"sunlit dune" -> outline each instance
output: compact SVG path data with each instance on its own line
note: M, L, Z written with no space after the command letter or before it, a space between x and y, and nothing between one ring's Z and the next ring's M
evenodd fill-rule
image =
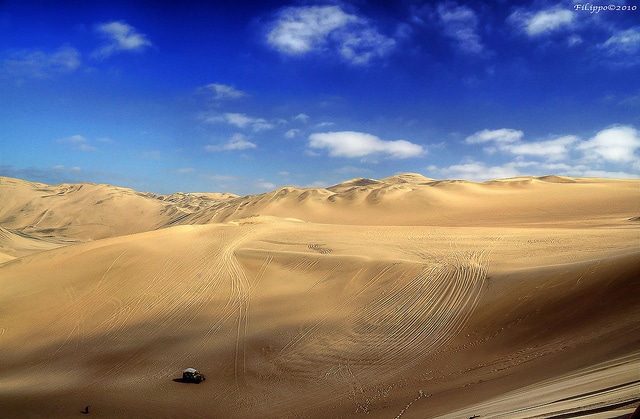
M106 185L83 184L47 185L0 177L0 417L71 417L81 415L86 405L92 417L334 418L435 418L628 417L640 402L640 303L637 297L640 265L640 180L524 177L483 182L436 180L417 174L403 174L378 180L358 178L326 188L284 187L264 194L244 196L211 193L159 195ZM208 379L197 385L178 381L185 367L197 367Z

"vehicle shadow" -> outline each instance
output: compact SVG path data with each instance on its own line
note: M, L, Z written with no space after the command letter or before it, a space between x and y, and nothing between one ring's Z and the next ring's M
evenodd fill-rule
M183 378L174 378L173 381L177 383L194 384L201 384L197 382L195 382L192 380L186 380Z
M192 380L187 380L183 378L175 378L171 380L178 383L193 384L200 384L200 382L196 382Z

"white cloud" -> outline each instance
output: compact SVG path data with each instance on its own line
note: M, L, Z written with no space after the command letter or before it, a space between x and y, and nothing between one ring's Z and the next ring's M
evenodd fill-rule
M81 66L81 54L75 48L68 46L63 46L51 53L38 50L26 50L15 52L3 61L3 70L8 74L15 77L24 78L48 78L58 74L65 74L72 73Z
M236 133L232 137L224 147L225 150L238 150L251 149L256 148L256 144L249 142L243 134Z
M238 127L243 128L248 125L253 123L257 119L246 116L248 115L237 113L224 113L224 117L227 122Z
M550 140L527 142L522 141L524 134L522 131L510 129L487 130L479 131L465 139L465 143L470 144L488 144L489 146L485 148L486 152L493 153L497 151L513 154L519 156L531 156L543 158L550 160L559 160L568 157L572 145L579 141L578 137L570 135Z
M446 167L428 166L430 172L437 173L446 178L457 178L473 180L486 180L524 175L539 176L554 174L566 176L597 177L637 178L640 171L640 157L637 152L640 148L640 131L633 126L617 125L599 131L591 139L584 141L574 135L567 135L549 140L526 142L522 140L523 132L509 129L479 131L466 139L465 144L481 144L493 146L488 151L499 151L512 156L513 160L505 163L495 164L474 160L468 160Z
M232 113L226 113L225 116L227 120L230 124L235 125L242 128L249 125L253 131L261 131L270 129L274 128L274 124L273 124L262 118L257 118L249 117L244 114Z
M387 37L379 33L373 28L365 28L360 31L345 32L342 36L341 43L339 50L341 54L345 59L353 64L365 64L375 57L382 57L386 55L392 50L395 45L395 40Z
M554 7L534 12L530 12L520 9L512 13L508 19L512 24L525 32L528 36L533 37L560 30L572 26L576 15L574 11L559 7Z
M516 155L523 156L527 155L530 156L545 158L548 160L560 160L568 157L570 151L570 147L578 141L578 137L570 135L555 139L543 141L503 145L502 150Z
M304 122L302 123L307 123L310 117L309 116L309 115L302 113L301 113L297 115L292 119L299 121Z
M90 145L88 139L81 135L73 135L73 136L62 138L56 141L60 143L67 144L71 148L75 150L84 151L95 151L97 147Z
M578 35L572 35L568 37L566 42L569 47L574 47L582 44L583 43L583 39Z
M298 129L291 129L287 131L284 136L288 139L292 139L296 137L301 131Z
M583 177L589 177L612 178L618 178L625 179L623 178L636 179L640 177L636 174L620 171L591 170L584 170L582 171L576 171L571 174L567 174L567 175Z
M104 59L116 53L124 51L130 51L134 52L141 51L152 44L145 35L138 32L133 26L121 21L116 21L97 25L95 31L107 41L91 55L95 58Z
M226 122L239 128L248 128L256 132L272 129L275 127L275 123L270 122L263 118L258 118L247 116L246 114L236 113L228 113L230 112L219 115L209 115L204 118L205 122L212 123Z
M465 5L459 6L454 2L441 3L437 8L437 11L439 19L444 28L444 34L455 41L459 49L466 53L477 54L483 52L484 48L477 30L478 20L474 11Z
M309 147L319 149L327 149L330 155L336 157L364 157L377 154L383 154L393 158L401 159L422 156L425 152L422 146L404 140L390 141L385 141L371 134L348 131L342 132L315 133L309 136Z
M205 86L204 85L204 89L208 90L213 92L213 98L217 100L238 99L246 96L246 93L236 89L234 86L225 85L223 84L213 83Z
M471 160L446 167L439 167L432 165L426 169L431 173L436 174L443 178L454 179L463 179L475 181L483 181L521 176L542 176L552 174L564 176L589 177L620 178L639 178L638 174L629 173L624 171L599 170L591 168L589 165L580 164L558 163L548 163L532 161L520 161L520 160L509 162L499 165L491 165L485 162Z
M513 143L521 140L524 135L522 131L503 128L504 129L492 130L486 129L479 131L465 139L466 144L478 144L491 142L502 143Z
M211 152L224 151L244 150L249 149L253 149L257 147L255 144L247 140L246 136L240 133L235 133L225 144L219 145L208 145L204 147L205 151Z
M640 51L640 26L617 32L600 45L601 48L611 54L629 55L638 54Z
M481 144L486 146L485 151L494 152L498 151L513 156L513 161L499 165L471 160L443 168L433 165L429 167L430 171L439 173L445 176L475 180L484 180L522 175L543 175L554 174L572 176L638 178L640 171L640 157L637 153L640 148L640 131L632 126L619 125L600 130L590 139L585 141L574 135L567 135L548 140L524 142L522 131L506 129L480 131L466 138L465 143L470 145Z
M289 7L283 9L278 13L277 18L267 35L267 42L281 53L291 55L301 55L328 48L337 52L347 61L353 64L366 64L373 58L386 56L393 48L396 41L379 33L367 20L355 15L344 12L340 6L311 6Z
M473 161L469 161L464 163L442 168L435 166L429 166L428 169L431 172L437 173L448 179L462 179L476 181L484 181L488 180L513 177L521 175L516 163L510 163L500 166L488 166L483 162Z
M285 8L281 11L274 27L267 35L267 41L281 52L293 55L307 53L325 43L329 34L336 29L344 26L351 22L357 21L357 17L346 13L338 6L305 6Z
M619 163L627 163L638 162L639 158L635 153L640 147L640 132L631 126L616 126L602 130L589 140L578 145L578 149L584 151L586 157L592 160L604 160L608 162Z

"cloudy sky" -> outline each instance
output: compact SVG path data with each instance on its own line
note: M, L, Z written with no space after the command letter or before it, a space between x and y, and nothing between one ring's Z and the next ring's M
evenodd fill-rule
M497 1L263 1L156 2L150 1L50 1L6 0L0 3L0 175L54 184L81 181L106 183L159 193L206 191L256 194L282 186L327 186L355 177L380 178L403 172L418 172L432 178L482 180L515 176L556 174L573 176L640 177L640 9L636 1L614 0L611 10L569 0L515 2Z

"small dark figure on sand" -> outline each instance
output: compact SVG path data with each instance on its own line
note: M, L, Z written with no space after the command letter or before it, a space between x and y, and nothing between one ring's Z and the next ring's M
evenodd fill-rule
M89 414L89 406L86 406L83 412L80 412L84 414Z

